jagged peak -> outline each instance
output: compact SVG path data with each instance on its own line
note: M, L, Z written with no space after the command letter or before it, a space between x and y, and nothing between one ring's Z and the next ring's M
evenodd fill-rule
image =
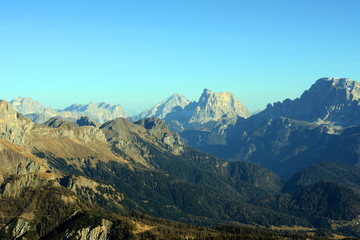
M15 105L20 105L26 103L31 103L41 105L40 102L36 101L29 97L25 97L19 96L18 97L14 99L11 101L10 102L11 104L17 106Z
M7 121L11 121L11 119L24 118L21 114L17 112L11 104L12 103L10 103L3 99L1 99L0 102L0 117L2 117L6 119Z
M320 78L312 85L310 89L305 91L301 97L303 97L314 92L316 92L316 94L327 94L331 91L342 91L347 94L349 100L358 100L360 97L360 83L354 81L349 78Z
M339 82L343 82L354 81L349 78L341 78L335 77L331 78L327 77L324 77L317 80L317 81L321 82L326 81Z
M10 103L3 99L1 99L0 102L0 108L5 109L11 109L9 108L13 109L13 108Z
M316 86L323 87L323 84L327 84L328 87L335 87L341 89L343 89L355 86L355 85L359 85L359 83L349 78L336 78L334 77L332 78L325 77L323 78L318 79L312 87L318 87ZM348 89L351 90L353 89Z
M189 105L191 101L182 95L175 93L169 97L150 108L144 111L137 116L137 119L141 119L149 117L155 117L163 119L167 116L166 115L174 110L174 108L179 107L182 109Z

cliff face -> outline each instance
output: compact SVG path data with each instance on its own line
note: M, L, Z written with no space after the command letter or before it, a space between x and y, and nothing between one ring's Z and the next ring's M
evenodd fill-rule
M346 126L356 125L360 124L360 84L350 79L344 78L321 78L314 83L311 88L303 93L300 98L293 100L286 99L282 103L278 102L273 105L269 104L265 110L258 115L267 118L286 117L303 121L323 123L324 122L331 122L337 125Z
M95 103L91 102L91 103L85 105L81 104L74 104L66 108L62 111L59 111L59 115L63 117L64 114L70 113L76 116L77 117L83 116L87 116L97 121L98 122L102 123L121 117L129 117L129 116L120 105L112 105L107 103L101 102L103 103Z
M205 88L198 102L193 102L187 105L184 109L178 108L174 108L172 112L167 115L164 120L165 120L171 130L175 132L180 132L186 129L212 130L217 121L221 121L223 119L235 119L238 117L247 118L252 115L248 111L245 106L240 103L231 92L215 93Z
M215 93L207 89L205 89L198 102L194 112L189 121L190 124L194 122L199 123L205 123L211 121L216 121L220 119L225 115L228 117L234 117L239 116L245 118L249 117L251 115L248 111L245 106L240 103L231 92L227 92Z
M164 119L168 113L172 112L172 111L175 107L179 107L183 109L191 102L183 96L178 94L174 94L168 98L151 108L147 110L146 110L137 116L138 119L142 119L152 117L156 117L162 119Z
M35 116L41 116L41 119L38 119L39 122L43 119L48 119L57 115L57 111L50 108L46 108L43 106L37 101L35 101L28 97L25 98L21 97L17 97L17 98L11 101L10 102L14 109L18 112L28 117L29 116L33 115L34 116L34 120L37 120Z
M15 111L11 105L11 104L3 100L0 100L0 132L1 138L7 141L20 145L22 145L24 141L24 136L35 126L30 120L25 118L20 114Z
M114 148L122 151L120 155L125 156L126 159L130 159L147 167L152 167L148 160L154 157L151 151L150 146L165 152L168 152L172 154L178 155L183 152L183 148L184 146L179 136L169 131L168 127L162 120L155 118L149 118L132 123L122 117L108 122L102 125L100 129L102 130L109 144Z
M10 102L15 110L31 120L36 123L43 123L54 117L58 117L75 122L79 117L86 116L92 118L98 122L103 123L110 120L121 117L127 117L129 116L120 105L113 105L105 103L74 104L68 107L63 110L56 110L42 106L39 102L35 101L28 97L25 98L19 97Z

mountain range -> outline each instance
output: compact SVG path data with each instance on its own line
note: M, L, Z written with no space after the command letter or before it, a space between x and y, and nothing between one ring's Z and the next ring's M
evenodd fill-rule
M291 119L310 122L326 123L333 123L334 125L345 126L360 125L360 84L357 82L347 78L321 78L314 83L311 87L302 94L300 98L293 100L286 99L282 103L278 102L271 105L270 103L265 110L260 113L261 116L268 118L286 117Z
M173 95L161 102L157 104L149 109L144 111L137 116L135 117L138 119L144 119L150 117L156 117L160 119L164 119L168 113L169 114L176 107L181 107L179 108L183 109L192 102L183 96L178 94L173 94Z
M218 93L205 89L198 102L191 102L177 94L148 110L131 121L121 116L104 121L121 112L121 107L104 104L73 105L61 111L48 109L29 99L17 98L10 103L0 100L0 238L5 239L253 239L326 239L346 237L360 237L358 218L360 214L360 172L358 167L360 158L360 128L357 116L360 107L358 83L349 79L324 78L319 80L298 99L285 101L268 106L264 111L252 116L242 104L230 92ZM35 116L45 116L41 125L28 119Z
M99 123L103 123L110 120L121 117L130 117L123 109L120 105L112 105L104 102L100 103L90 103L85 105L81 104L74 104L68 107L63 110L55 110L50 108L46 108L42 106L39 102L35 101L28 97L24 98L22 97L18 97L10 102L15 109L16 110L36 123L43 123L50 119L54 117L66 119L70 121L76 121L79 117L86 116L93 119Z
M187 143L213 155L233 161L246 161L256 163L273 171L284 178L289 178L298 171L308 166L325 161L341 161L353 164L358 164L360 157L359 153L360 141L359 117L360 105L359 100L360 92L359 83L345 78L322 78L317 81L297 99L293 100L286 99L281 103L269 104L266 109L257 114L245 119L239 118L234 122L218 122L211 131L202 131L198 129L188 129L180 133Z

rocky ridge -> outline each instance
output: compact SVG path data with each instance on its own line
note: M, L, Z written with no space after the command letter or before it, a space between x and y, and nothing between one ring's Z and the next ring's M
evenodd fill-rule
M194 122L199 123L204 123L215 120L216 121L220 119L226 114L228 118L233 117L239 116L245 118L247 118L251 116L246 107L239 102L231 92L227 92L215 93L205 88L198 102L194 113L189 120L189 124Z
M151 117L156 117L162 119L164 119L168 113L172 112L172 111L175 107L179 107L183 109L191 102L183 96L178 94L174 94L168 98L152 107L150 109L146 110L139 114L136 118L139 119L143 119Z
M32 100L32 99L28 97L22 98L24 97L18 97L11 101L10 102L11 104L16 111L35 122L40 123L44 122L50 118L57 116L57 111L50 108L46 108L40 104L40 102Z
M83 104L74 104L68 107L63 110L56 110L42 106L39 102L35 101L28 97L24 98L22 97L18 97L10 102L16 111L22 114L34 122L40 124L45 122L54 117L58 118L62 118L69 121L76 122L80 117L86 116L93 119L98 122L103 123L110 120L120 117L127 117L129 116L123 109L120 105L113 105L102 102L103 103L90 103L85 105Z
M196 129L211 130L214 125L223 118L230 119L235 119L238 117L247 118L251 115L246 108L236 99L234 95L230 92L215 93L207 89L205 89L200 97L198 102L193 102L187 105L184 109L176 108L170 113L164 119L169 126L172 131L176 132L180 132L186 129Z
M285 178L290 177L302 168L325 161L342 161L351 164L359 164L359 142L360 108L360 83L346 78L322 78L317 81L297 99L293 100L287 99L282 102L271 104L263 111L246 119L239 118L235 121L225 122L218 121L210 131L184 131L180 133L186 143L219 157L235 161L247 161L257 163L264 167L268 168Z
M258 114L261 117L272 118L285 117L308 122L328 123L332 123L336 125L344 126L359 125L360 123L360 83L347 78L321 78L314 83L309 90L306 90L301 96L301 97L294 100L287 99L282 102L273 103L273 105L269 104L265 110Z
M88 116L88 117L93 119L100 123L103 123L116 118L123 117L129 117L129 116L123 109L120 105L113 105L103 102L99 103L95 103L91 102L91 103L85 105L81 104L74 104L68 107L63 110L65 112L69 112L74 113L77 117L84 116Z

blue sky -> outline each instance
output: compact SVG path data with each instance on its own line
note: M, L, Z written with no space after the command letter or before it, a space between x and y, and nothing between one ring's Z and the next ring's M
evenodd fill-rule
M191 100L197 100L205 87L216 92L231 91L251 111L264 108L266 104L297 97L320 77L347 77L360 82L360 1L340 0L293 0L273 1L181 0L82 1L78 0L45 1L1 0L0 5L0 98L10 101L18 96L28 96L48 107L63 108L73 103L105 102L120 104L130 113L142 111L175 93L179 93Z

